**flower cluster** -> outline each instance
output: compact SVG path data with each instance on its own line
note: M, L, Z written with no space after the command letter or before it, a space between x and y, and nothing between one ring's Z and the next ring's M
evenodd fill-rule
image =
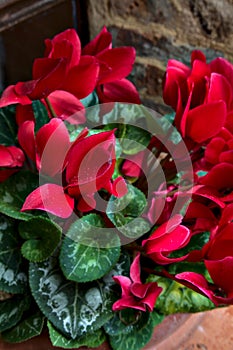
M104 341L107 335L113 349L129 348L133 338L138 350L150 340L155 321L159 323L164 315L174 312L189 312L205 310L221 305L233 304L233 284L230 277L233 271L233 65L223 58L217 58L208 63L202 51L194 51L191 56L191 68L175 60L169 60L164 78L163 93L164 102L174 110L163 117L142 105L136 88L127 77L131 72L135 58L135 50L131 47L112 48L112 38L108 29L104 29L83 49L76 31L69 29L45 41L44 57L35 59L32 71L32 80L11 85L4 90L0 99L0 231L0 289L7 298L1 302L1 320L0 331L4 340L19 342L40 334L46 319L52 344L63 348L96 347Z

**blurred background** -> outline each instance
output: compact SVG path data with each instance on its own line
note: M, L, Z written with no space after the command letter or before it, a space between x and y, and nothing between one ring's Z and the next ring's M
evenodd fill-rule
M190 54L193 49L202 49L209 60L217 56L223 56L233 62L233 0L103 0L99 1L95 0L0 0L0 89L18 81L31 80L31 69L34 58L43 56L45 38L50 38L67 28L74 27L78 32L83 45L96 35L105 24L113 36L114 46L127 45L135 46L137 53L137 58L135 66L130 78L137 86L145 105L163 111L164 107L162 101L162 81L168 58L179 59L188 65L190 61Z

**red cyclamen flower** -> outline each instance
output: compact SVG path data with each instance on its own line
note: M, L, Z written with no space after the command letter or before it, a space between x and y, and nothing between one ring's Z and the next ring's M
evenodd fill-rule
M117 311L122 310L127 308L131 308L143 311L148 311L152 312L155 304L158 297L162 291L162 288L158 286L157 282L153 282L142 284L140 276L140 253L138 253L132 263L130 270L130 278L125 276L113 276L114 281L120 285L122 290L122 294L121 298L113 304L113 311Z
M169 254L172 252L182 248L187 245L191 237L191 233L188 228L180 224L183 218L181 215L177 214L169 220L161 225L152 233L150 237L142 242L144 248L147 255L154 261L162 265L183 260L184 260L186 256L181 257L177 258L169 258Z
M24 155L21 149L15 146L8 146L0 145L0 182L4 181L10 176L17 171L22 167L25 159Z
M65 148L66 154L62 153L62 159L58 153L58 158L56 158L56 146L60 147L59 142L66 141L66 133L63 132L63 127L60 131L58 127L58 139L51 137L50 129L45 130L52 139L51 149L50 146L50 139L46 148L44 143L41 144L43 152L42 165L42 169L49 169L49 159L55 154L55 160L53 170L59 170L58 165L62 165L63 174L60 175L65 181L64 185L46 184L41 186L35 190L27 197L23 206L22 210L41 209L61 217L69 217L73 211L76 201L78 210L85 212L91 210L96 207L96 202L94 196L100 189L105 189L115 196L122 197L127 191L127 187L122 177L112 180L115 164L115 140L114 131L101 132L87 137L88 129L83 130L69 149ZM47 137L45 132L45 138L41 140L43 142ZM64 141L61 137L65 137Z

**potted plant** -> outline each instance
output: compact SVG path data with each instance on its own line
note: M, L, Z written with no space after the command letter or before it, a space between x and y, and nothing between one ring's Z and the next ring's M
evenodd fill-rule
M150 340L155 327L169 314L203 311L233 303L233 286L229 277L233 271L232 227L233 151L233 126L232 122L233 100L233 66L225 59L217 58L208 64L203 53L195 50L191 58L191 68L175 60L168 61L163 90L164 101L171 107L171 113L163 116L142 105L136 87L127 79L135 59L135 50L131 47L112 48L111 35L105 27L99 35L82 49L76 30L69 29L45 41L44 57L35 59L32 72L32 80L11 85L4 90L0 99L0 275L0 332L4 342L22 342L41 334L47 328L52 345L63 348L98 347L106 340L112 349L142 349Z

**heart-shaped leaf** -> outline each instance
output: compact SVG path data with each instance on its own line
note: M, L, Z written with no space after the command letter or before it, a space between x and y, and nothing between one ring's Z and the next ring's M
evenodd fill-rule
M12 343L17 343L25 341L41 334L44 322L44 316L40 313L42 312L38 312L34 314L25 319L19 323L14 327L2 333L2 338L6 341Z
M23 220L27 220L32 217L32 214L20 212L20 208L21 209L26 198L34 189L38 187L38 180L39 182L38 176L34 175L33 173L24 171L20 171L12 176L2 183L0 185L0 212L10 217L17 219Z
M111 196L107 206L106 213L108 217L117 228L121 232L128 238L137 238L141 236L150 230L150 226L148 222L144 219L141 216L143 212L147 205L146 197L140 190L132 185L128 185L128 191L126 195L120 198L116 198L115 196Z
M15 118L15 106L6 106L8 107L0 108L0 144L7 146L15 145L16 144L17 134L17 126Z
M103 280L106 285L110 288L113 286L115 286L115 282L112 277L116 275L127 276L129 276L130 266L130 258L128 252L125 251L123 247L122 246L120 257L118 261L114 266L112 270L108 273L104 275Z
M139 329L135 324L135 328L132 324L131 331L126 333L121 333L118 335L109 337L110 343L113 349L114 350L139 350L143 348L148 342L150 340L153 333L153 322L151 317L146 321L148 322L141 323L141 327Z
M135 310L131 309L127 309L123 310L119 313L114 313L114 315L104 326L105 332L111 336L116 336L122 334L128 334L132 332L132 330L136 331L140 331L140 330L148 321L150 317L150 313L149 312L137 313Z
M22 244L21 251L23 256L30 261L35 262L39 262L47 259L54 251L58 245L60 241L61 237L61 228L56 224L52 221L46 218L40 217L32 217L29 221L25 222L21 222L19 225L19 232L22 238L28 240Z
M53 345L53 346L60 347L68 349L74 349L78 348L82 346L85 346L89 348L94 348L100 346L105 340L105 335L103 331L104 330L99 329L97 330L93 333L89 333L85 335L78 337L74 339L70 339L66 338L63 334L59 333L55 327L48 321L48 326L50 339Z
M126 128L126 132L125 130L124 136L121 140L120 145L121 143L122 150L125 154L132 155L136 154L141 151L145 149L148 146L151 139L151 136L149 132L141 128L137 127L133 125L127 125Z
M180 284L175 281L169 280L168 278L155 276L150 276L148 281L153 281L157 282L159 286L163 288L163 290L156 302L156 310L161 314L167 315L177 313L184 313L199 312L209 310L214 308L213 302L203 295L200 294L187 287ZM199 268L198 263L194 263L195 267L194 268L195 272ZM192 271L190 270L186 267L185 271ZM203 265L203 271L205 268ZM175 264L178 266L180 264Z
M21 319L24 311L28 309L30 304L30 300L27 296L23 295L17 295L7 300L3 301L0 302L0 332L2 332L16 325Z
M27 285L27 277L26 273L23 268L22 257L20 251L20 238L18 233L16 221L6 216L0 215L0 289L6 292L15 294L25 292Z
M49 118L48 113L46 108L42 102L38 100L36 100L32 102L32 106L34 114L35 120L35 130L36 132L44 125L49 122L50 119Z
M86 282L95 280L105 275L116 263L119 258L120 252L120 240L116 232L109 231L105 226L103 219L99 216L95 214L90 214L79 219L72 224L65 237L62 244L60 256L60 265L65 276L69 279L78 282Z
M47 260L40 263L30 263L29 274L30 285L32 293L39 307L43 313L53 325L67 337L73 339L84 335L88 332L93 332L101 327L112 315L111 305L115 300L113 294L108 287L103 284L96 282L81 284L67 281L60 269L56 258L51 257Z

